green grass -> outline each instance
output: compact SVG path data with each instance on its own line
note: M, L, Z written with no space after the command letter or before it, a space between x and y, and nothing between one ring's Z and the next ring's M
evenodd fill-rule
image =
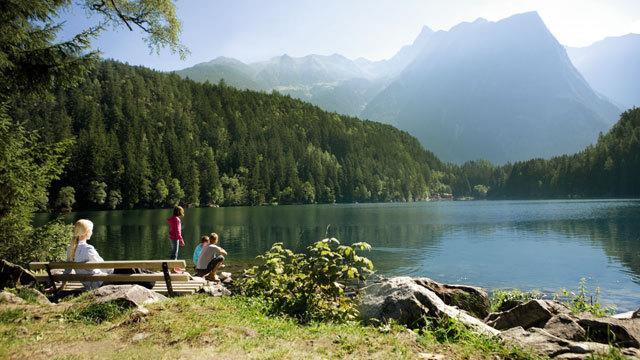
M99 324L105 321L110 321L122 316L131 311L125 303L111 302L107 302L105 303L91 303L87 305L81 305L77 307L72 307L67 311L66 316L67 319L72 320L81 321L89 323Z
M6 309L0 310L0 324L5 324L12 323L20 319L25 317L25 313L22 309L16 308L10 308Z
M21 287L15 288L10 288L4 289L7 291L21 298L30 304L38 304L38 296L37 291L29 287L23 287L25 286Z
M289 318L267 315L263 304L255 299L236 296L218 298L199 295L181 297L147 306L151 314L136 322L132 312L117 306L87 306L77 299L49 307L22 305L15 309L3 309L0 316L4 321L0 322L0 358L59 359L140 359L153 358L166 359L211 357L237 359L282 359L317 358L340 359L344 358L391 359L418 359L421 353L440 354L456 359L540 359L533 354L517 347L508 346L493 338L472 333L456 322L444 322L418 332L412 332L401 326L392 324L379 327L365 326L355 322L340 323L314 322L303 325ZM597 359L618 359L612 354Z

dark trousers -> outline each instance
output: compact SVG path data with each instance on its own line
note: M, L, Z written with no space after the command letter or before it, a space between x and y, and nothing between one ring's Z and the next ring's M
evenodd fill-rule
M216 266L224 261L224 256L220 255L215 257L214 257L208 264L206 269L196 269L196 276L202 277L210 273Z

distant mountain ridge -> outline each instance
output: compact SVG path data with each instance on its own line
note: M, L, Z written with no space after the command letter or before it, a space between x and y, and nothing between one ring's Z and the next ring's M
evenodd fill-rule
M286 54L264 61L247 64L232 58L222 57L184 69L175 71L179 76L201 82L218 83L222 78L229 85L242 89L270 91L274 90L315 104L326 110L354 116L359 116L368 102L379 92L383 90L393 77L400 73L407 65L411 63L434 32L425 25L414 42L401 48L399 52L390 59L378 61L372 61L362 58L351 60L339 54L327 55L319 55L313 54L302 57L292 57Z
M580 48L567 47L568 54L576 67L595 90L603 94L621 106L627 108L640 106L640 34L628 34L620 37L608 37L589 46Z
M599 132L607 131L622 110L594 91L572 64L564 48L553 36L537 13L531 12L512 16L497 22L490 22L484 19L459 24L448 31L434 31L425 26L412 44L405 46L391 59L380 61L371 61L361 58L352 60L340 55L310 55L302 57L279 56L263 62L245 64L239 61L223 58L175 72L181 76L195 80L215 82L223 78L230 85L254 90L277 91L310 102L327 110L389 123L409 132L444 160L458 162L480 158L500 163L574 152L595 141Z

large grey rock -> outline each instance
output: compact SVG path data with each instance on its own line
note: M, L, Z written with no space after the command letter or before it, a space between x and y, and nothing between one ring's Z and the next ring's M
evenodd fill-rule
M575 342L557 337L540 328L532 328L528 331L519 326L505 331L500 334L500 338L508 342L528 348L540 354L554 358L555 357L566 359L580 359L585 358L594 353L606 353L610 350L608 345L592 342Z
M569 314L570 310L565 306L557 302L553 301L534 299L513 308L507 311L490 314L484 321L489 325L500 330L504 330L517 327L521 327L525 329L532 327L538 327L542 328L553 316L560 314Z
M5 260L0 260L0 290L7 288L12 288L20 286L29 285L36 283L36 279L32 273L18 265L12 263Z
M86 299L89 301L97 303L104 303L114 301L128 304L132 307L140 307L144 305L168 299L164 296L139 285L108 285L93 290L89 292Z
M425 318L433 318L437 319L450 318L458 320L476 332L489 335L495 335L500 332L488 326L466 312L445 304L434 292L419 284L409 277L394 277L365 287L358 306L361 318L365 321L376 319L382 322L387 322L392 319L411 328L421 327L425 325Z
M607 317L596 318L588 314L581 314L578 323L581 327L585 329L587 338L596 342L615 345L619 347L627 347L640 348L640 319L618 319Z
M23 304L27 302L23 299L14 294L7 291L1 291L0 294L0 304Z
M560 338L575 341L586 341L586 332L578 323L576 318L568 314L560 314L553 317L545 324L544 329L546 331L550 334Z
M443 284L435 281L429 278L424 277L422 278L415 278L414 281L419 285L425 287L433 292L448 305L457 307L470 313L478 318L483 319L489 314L491 305L489 297L486 291L479 287L463 285L457 285Z

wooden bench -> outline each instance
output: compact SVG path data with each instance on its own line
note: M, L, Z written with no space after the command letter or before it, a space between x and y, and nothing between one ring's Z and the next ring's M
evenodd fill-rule
M37 281L51 283L55 292L59 291L55 282L66 282L64 289L69 290L80 290L84 287L81 281L99 281L113 283L156 282L153 291L171 296L183 294L192 294L199 290L206 284L206 280L198 278L194 279L188 274L174 274L169 271L175 267L186 268L185 260L144 260L140 261L115 261L93 262L30 262L30 269L36 272L35 276ZM134 268L144 269L159 272L154 274L63 274L51 272L52 270L69 269L131 269Z

